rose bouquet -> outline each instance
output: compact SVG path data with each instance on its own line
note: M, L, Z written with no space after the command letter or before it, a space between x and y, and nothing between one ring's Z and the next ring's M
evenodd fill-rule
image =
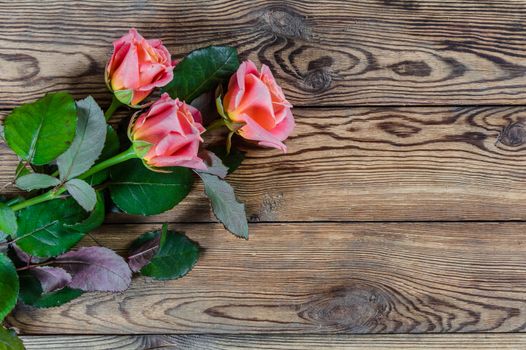
M20 160L11 184L28 193L26 197L0 198L0 322L4 319L18 302L41 308L55 307L68 302L86 292L99 291L116 292L128 289L133 273L163 280L180 278L190 271L199 258L199 246L180 232L169 230L166 224L156 231L144 233L131 244L128 256L124 258L107 248L99 246L75 248L81 239L103 223L106 212L111 210L134 215L155 215L173 208L188 195L196 178L201 180L216 218L234 235L248 239L248 227L244 205L239 203L225 177L239 166L244 154L232 147L232 136L286 152L284 141L294 129L294 119L288 102L268 67L262 66L260 70L250 60L240 64L235 48L212 46L193 51L179 62L175 62L161 40L146 40L133 28L125 35L114 43L114 50L105 70L105 82L114 99L105 113L91 96L76 101L66 92L50 93L34 102L16 107L5 119L0 129L0 136ZM16 349L24 347L12 332L0 326L0 342ZM119 108L129 110L127 121L117 129L107 122ZM206 150L211 131L220 128L226 131L215 135L224 136L220 145ZM203 115L197 107L209 110Z

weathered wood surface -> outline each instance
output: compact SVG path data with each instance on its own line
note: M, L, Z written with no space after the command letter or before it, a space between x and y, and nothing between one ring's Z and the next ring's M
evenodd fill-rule
M192 272L183 279L162 283L143 278L136 279L129 290L121 294L100 293L88 294L60 308L41 310L20 306L7 321L27 334L153 334L214 333L236 334L273 333L430 333L453 332L520 332L526 327L526 246L524 242L525 223L415 223L367 224L322 223L296 224L251 224L252 238L247 242L233 237L216 224L177 225L173 227L185 231L204 248L202 259ZM107 225L93 236L101 243L122 252L133 237L159 225L143 224L139 225Z
M525 348L526 340L526 334L449 334L447 335L377 335L373 336L339 335L324 336L314 335L288 335L284 336L274 335L173 335L169 336L155 335L133 336L28 336L22 337L28 350L115 350L119 349L134 350L167 349L202 350L237 350L256 349L279 350L323 349L332 350L386 350L426 350L430 349L449 350L516 350Z
M526 107L447 107L417 108L296 109L297 127L292 138L288 141L289 153L281 156L277 151L246 147L247 159L240 169L229 178L239 197L247 203L250 221L293 221L462 220L511 220L526 219ZM168 213L150 218L114 215L109 217L109 222L171 221L212 221L208 202L202 193L202 188L198 185L184 202ZM17 162L16 157L4 147L0 146L0 184L8 182L12 178ZM4 192L13 192L15 188L11 187Z
M0 106L7 108L40 97L44 91L63 89L72 90L80 97L91 93L97 98L108 99L102 77L105 63L111 51L110 42L134 25L147 36L163 38L171 51L178 57L194 48L207 45L227 44L237 46L243 56L268 64L275 73L293 104L307 106L331 105L386 104L523 104L526 97L526 3L522 0L448 0L321 0L315 1L289 0L121 1L50 1L19 0L0 2L0 48Z
M96 240L123 253L131 240L163 220L174 223L202 245L205 252L197 267L184 279L163 283L139 277L125 294L88 294L60 308L40 310L20 306L8 320L24 334L47 334L53 337L24 337L29 349L143 349L154 348L211 349L252 348L283 349L434 349L523 349L524 334L489 334L350 336L356 333L523 332L526 325L526 221L526 107L526 2L522 0L405 0L307 1L297 0L115 1L0 1L0 119L16 105L36 99L48 91L70 90L79 98L91 93L103 106L110 101L102 78L112 41L134 25L147 37L161 37L177 59L194 48L212 44L235 45L243 57L269 65L295 108L297 126L286 155L245 146L248 158L230 180L247 206L253 235L248 243L234 238L213 221L199 184L184 203L166 214L149 218L109 215L107 224L95 234ZM0 185L9 180L17 160L0 144ZM404 223L373 223L379 221L408 221ZM440 223L435 221L486 221ZM15 193L11 187L1 193Z

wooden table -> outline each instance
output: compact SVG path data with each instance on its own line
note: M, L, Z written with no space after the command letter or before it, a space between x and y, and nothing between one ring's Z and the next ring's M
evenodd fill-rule
M247 203L252 236L248 243L232 237L214 222L199 185L177 209L156 217L131 217L112 214L95 239L121 252L135 236L166 221L200 243L206 252L196 268L184 279L163 283L138 277L125 294L90 293L60 308L40 310L20 306L8 320L23 333L28 349L144 349L159 348L202 349L251 348L282 349L365 349L526 348L526 251L526 0L371 0L267 1L263 0L147 1L0 1L0 105L2 117L18 104L36 99L51 90L70 90L79 98L91 93L103 106L110 102L103 81L104 65L111 51L111 42L134 25L147 37L161 37L176 58L200 46L219 44L235 45L244 57L270 66L293 105L298 127L288 143L289 154L247 147L247 160L230 179L240 198ZM2 183L11 178L17 159L2 146L0 172Z

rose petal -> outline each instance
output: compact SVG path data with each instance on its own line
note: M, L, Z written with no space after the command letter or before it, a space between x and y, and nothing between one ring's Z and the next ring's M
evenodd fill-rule
M281 122L277 124L275 128L269 131L273 135L279 140L282 141L286 140L292 132L295 126L295 121L292 113L290 109L286 109L284 114L285 116Z
M244 120L246 125L239 130L239 134L244 138L250 140L259 141L259 144L263 146L268 147L279 149L286 154L287 148L283 143L283 142L270 132L263 128L257 123L247 116L245 116Z
M198 156L199 148L202 141L201 134L205 130L201 123L201 114L197 109L177 99L175 100L171 99L168 94L163 94L160 99L153 104L148 111L139 116L132 128L132 139L135 141L145 141L151 143L152 146L143 158L149 166L155 167L180 166L198 169L206 169L206 165Z
M137 54L137 49L135 45L130 45L130 46L122 62L115 70L111 77L111 85L113 90L123 90L134 89L138 87L139 77L139 66Z
M162 45L162 41L158 39L145 40L133 27L127 34L113 43L114 47L114 52L107 65L106 70L106 78L113 91L126 90L133 90L133 94L131 105L137 105L149 95L154 88L164 86L170 82L173 78L173 69L175 65L171 61L171 56L167 49Z
M246 76L246 89L243 97L237 109L233 113L233 120L237 122L242 122L243 121L242 115L247 115L254 121L267 130L270 130L275 127L275 122L274 109L273 111L271 96L267 87L260 79L253 75Z

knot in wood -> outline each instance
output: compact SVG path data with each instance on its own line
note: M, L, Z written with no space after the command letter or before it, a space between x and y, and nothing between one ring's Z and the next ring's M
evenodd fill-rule
M372 330L380 323L386 312L388 305L388 301L381 290L369 285L359 283L351 286L332 289L318 296L304 307L299 313L300 317L311 321L324 327L329 327L338 330L348 330L358 333L365 333Z
M420 132L422 129L413 125L406 124L399 122L395 122L385 121L387 122L382 122L378 124L379 128L390 134L394 135L401 138L406 138L414 135Z
M430 75L432 71L431 67L427 63L423 61L416 61L406 60L389 66L394 72L401 76L407 76L426 77Z
M307 91L312 92L322 92L328 90L331 84L332 80L331 75L327 69L321 68L322 69L317 69L309 71L304 77L303 82L304 80L304 86Z
M517 122L505 127L501 133L499 137L499 141L503 144L510 147L518 147L522 145L526 142L526 130L523 123Z
M329 56L323 56L319 58L311 61L310 61L308 65L308 70L306 74L303 78L303 88L311 92L321 92L325 91L331 86L332 78L329 67L333 64L333 58Z
M307 40L311 38L312 34L310 29L303 16L295 12L291 9L287 7L275 7L273 8L268 8L261 17L263 20L265 25L265 29L276 35L288 38L297 38Z
M24 82L37 76L40 72L39 62L35 57L25 54L8 54L0 53L0 65L2 68L2 74L0 77L0 81L20 81Z

